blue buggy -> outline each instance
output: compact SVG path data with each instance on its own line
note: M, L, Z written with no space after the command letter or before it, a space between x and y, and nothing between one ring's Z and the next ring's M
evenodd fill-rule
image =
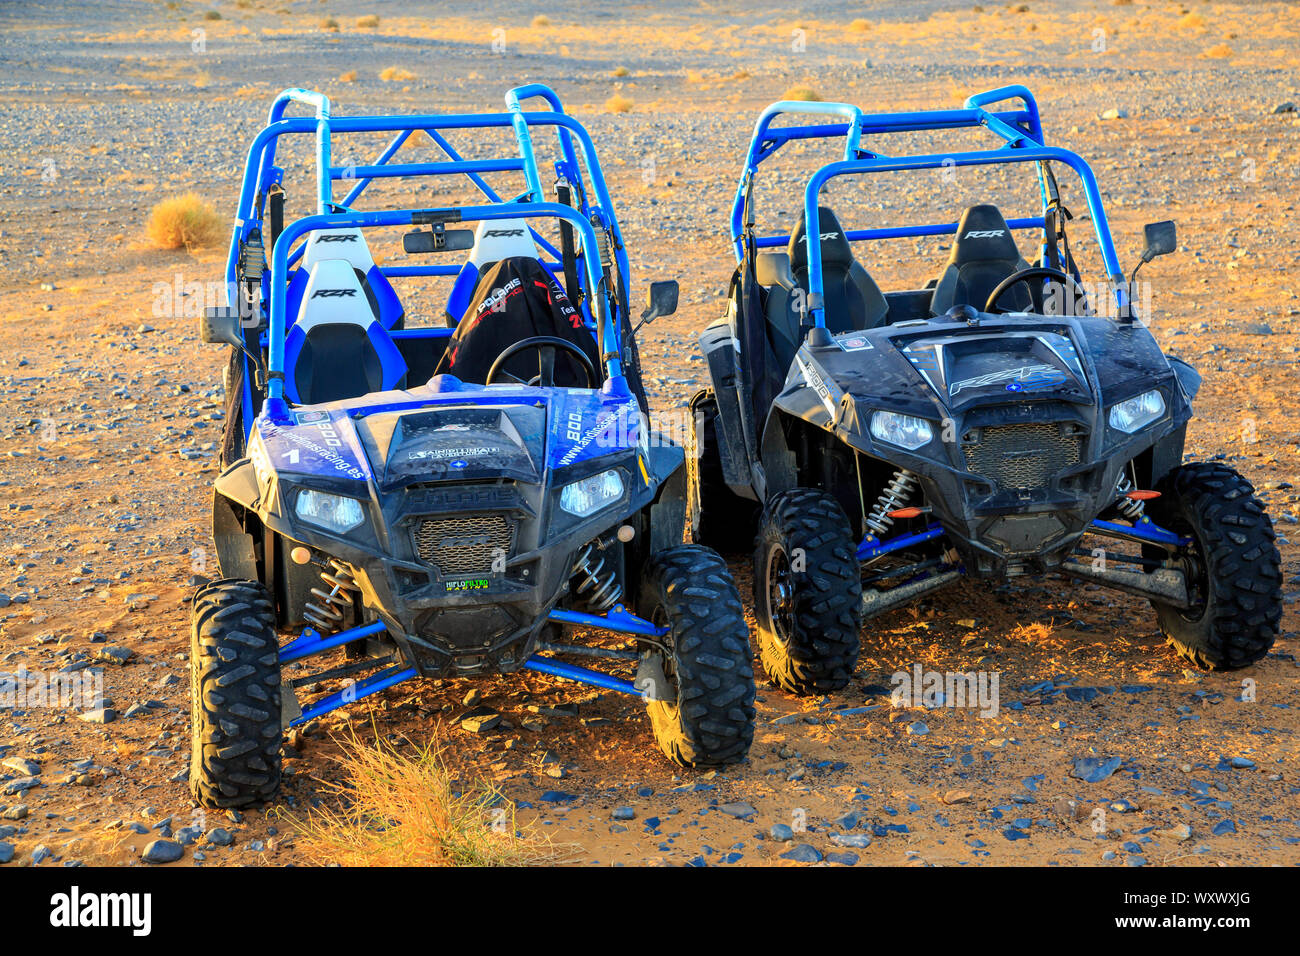
M1201 377L1188 364L1163 354L1137 310L1135 275L1121 270L1096 180L1086 161L1071 151L1046 145L1037 104L1025 87L1011 86L970 96L962 109L870 114L850 104L779 102L762 111L753 133L731 213L735 262L727 314L700 337L712 384L693 399L695 429L688 445L692 538L726 549L753 545L754 594L761 662L773 682L794 693L824 693L845 685L858 658L860 623L966 577L1000 582L1058 573L1148 599L1175 651L1201 667L1238 668L1263 658L1276 639L1281 615L1281 567L1271 523L1248 481L1221 462L1184 463L1184 437ZM834 182L875 184L882 174L990 167L1036 172L1038 208L1008 220L994 204L982 202L938 220L847 229L821 195ZM819 139L843 151L807 178L793 231L761 232L754 187L764 163L793 144L798 150ZM947 257L922 287L882 290L870 274L877 266L857 243L952 236ZM1071 249L1057 167L1078 177L1104 274L1088 288ZM901 155L879 151L882 134L916 138L947 130L978 130L987 142L957 151ZM1148 224L1140 264L1177 249L1173 222ZM1033 262L1024 259L1016 232L1030 234ZM867 205L876 216L888 205L874 195Z
M279 788L282 733L337 708L420 676L489 676L527 669L644 698L658 745L672 761L691 768L744 759L752 738L755 694L747 627L738 594L724 561L707 547L684 543L686 477L682 448L649 427L630 312L628 258L591 138L548 87L526 86L508 92L504 113L335 117L325 95L300 89L281 93L249 151L227 266L227 303L202 318L203 341L230 345L223 469L215 483L213 533L222 578L195 593L192 614L192 793L213 808L255 805L272 799ZM482 202L434 208L357 208L371 183L397 178L471 182ZM290 137L314 143L313 213L286 222L287 184L276 147ZM398 287L429 277L451 281L440 324L416 323ZM372 163L337 165L331 154L349 134L392 136ZM439 264L395 265L372 254L372 235L402 229L403 261L462 254ZM493 132L515 146L515 155L465 157L449 135L485 136ZM652 282L641 323L676 309L676 282ZM546 193L533 137L555 133L554 192ZM415 135L439 150L435 161L397 161ZM301 701L305 687L342 680L336 692ZM607 639L566 643L566 624ZM521 190L505 198L488 180L505 176ZM292 103L307 104L314 116L286 117ZM574 658L607 664L603 671L573 663ZM333 194L340 180L350 187L340 201Z

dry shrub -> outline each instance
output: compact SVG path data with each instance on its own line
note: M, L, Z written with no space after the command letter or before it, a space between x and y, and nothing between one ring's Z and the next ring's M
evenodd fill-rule
M855 19L850 23L848 28L850 32L856 32L860 33L869 31L871 26L870 22L864 19Z
M808 86L795 86L786 90L782 97L783 100L792 101L819 102L823 99L820 94L812 88Z
M608 99L605 103L605 111L615 113L622 113L629 112L633 109L634 103L631 99L616 94Z
M312 863L348 866L490 866L537 865L558 862L562 854L547 840L531 832L518 833L513 811L495 788L482 784L457 790L439 751L430 746L407 757L388 743L364 744L354 737L342 742L343 752L337 760L345 775L344 784L327 784L325 789L340 800L344 809L317 808L295 824L303 836L298 845Z
M1225 59L1234 56L1234 51L1226 44L1217 44L1203 51L1199 56L1204 59Z
M225 224L214 208L196 193L191 192L181 196L163 200L153 207L146 228L146 234L151 244L160 249L171 250L183 248L190 250L216 243L223 235Z
M358 74L356 70L351 70L342 74L338 77L338 81L342 83L351 83L356 81Z
M549 26L551 22L547 16L543 14L539 14L534 17L531 22L531 26L540 28Z
M380 72L379 77L382 80L388 82L407 82L416 79L416 75L410 71L400 67L389 67Z
M378 27L380 22L379 16L371 14L372 15L364 15L356 19L356 27L364 29L373 29Z
M611 75L619 78L628 76L630 72L625 66L619 66L612 71Z
M334 17L328 17L321 22L320 26L322 30L333 32L339 32L339 23Z

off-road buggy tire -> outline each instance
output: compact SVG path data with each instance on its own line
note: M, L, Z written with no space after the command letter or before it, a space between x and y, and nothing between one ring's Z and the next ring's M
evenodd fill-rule
M761 518L755 554L753 579L760 662L773 684L795 695L825 694L843 688L851 678L860 652L861 600L860 568L848 519L836 499L822 490L798 488L778 493L769 500ZM785 579L789 596L779 604L774 598L770 573ZM786 572L779 570L783 559ZM802 552L802 561L793 557Z
M655 740L670 760L688 769L737 763L747 756L754 734L756 688L747 626L739 593L724 560L715 551L695 545L681 545L653 554L644 571L638 608L651 622L671 628L663 643L670 653L663 663L673 700L646 700Z
M191 628L191 727L192 749L189 781L192 794L199 805L212 808L238 808L262 805L275 798L281 779L281 682L275 615L271 597L261 583L225 578L202 587L193 598Z
M713 391L706 389L697 393L690 402L689 438L686 451L688 487L688 510L689 532L692 542L712 548L723 554L742 554L752 548L759 505L734 493L724 479L719 447L718 405Z
M1249 482L1230 467L1214 463L1191 463L1175 469L1157 486L1163 494L1147 506L1152 519L1164 527L1192 537L1204 567L1204 605L1191 611L1152 601L1162 631L1180 656L1201 668L1213 670L1239 669L1261 660L1275 643L1282 614L1281 566L1272 523Z

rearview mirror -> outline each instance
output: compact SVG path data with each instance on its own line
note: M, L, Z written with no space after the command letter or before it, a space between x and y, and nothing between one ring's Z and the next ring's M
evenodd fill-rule
M474 244L474 234L472 230L461 229L443 230L429 231L416 230L403 236L403 247L405 252L411 254L451 251L462 251L472 249Z
M1143 255L1143 259L1148 261L1152 258L1176 252L1177 242L1176 225L1174 221L1167 220L1144 225L1144 235L1146 246Z
M205 309L200 321L200 339L207 344L226 344L242 350L246 347L242 336L240 316L236 308L222 306Z
M679 283L675 280L652 281L648 292L646 313L654 317L658 317L675 313L677 307L679 295Z

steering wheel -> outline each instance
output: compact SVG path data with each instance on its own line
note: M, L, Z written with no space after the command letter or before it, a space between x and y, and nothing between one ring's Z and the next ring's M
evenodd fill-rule
M1059 280L1063 285L1068 283L1079 297L1086 298L1087 293L1073 277L1058 269L1041 266L1036 266L1017 271L1000 282L989 295L982 311L993 315L1006 314L998 305L998 300L1014 285L1035 278L1049 278Z
M519 384L554 387L554 372L556 353L561 350L576 359L586 378L588 388L599 387L599 377L589 357L580 347L564 339L551 336L535 336L518 341L501 352L490 367L484 384L492 384L499 373ZM535 349L539 356L539 374L526 382L503 369L504 363L517 354Z

